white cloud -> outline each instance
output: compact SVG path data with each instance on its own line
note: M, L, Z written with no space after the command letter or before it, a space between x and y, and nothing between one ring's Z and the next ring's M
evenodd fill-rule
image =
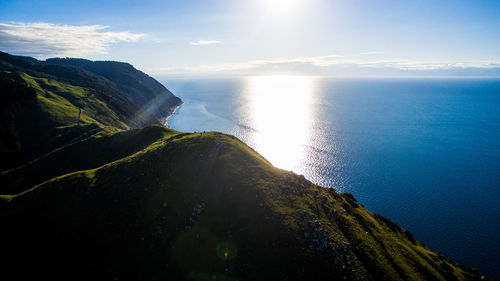
M142 34L127 32L118 32L104 31L110 27L99 25L64 25L40 22L42 23L0 23L0 50L17 54L29 55L39 58L44 58L56 56L65 57L78 57L93 54L102 54L106 53L110 45L119 42L134 42L145 36Z
M215 40L197 40L199 41L191 42L190 44L195 46L204 45L218 44L222 42Z

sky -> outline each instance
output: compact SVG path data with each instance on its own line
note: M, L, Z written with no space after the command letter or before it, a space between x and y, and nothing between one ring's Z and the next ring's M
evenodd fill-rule
M126 0L117 1L93 0L80 1L0 0L0 50L11 54L31 56L41 59L52 57L77 57L95 60L115 60L129 62L137 68L154 75L222 75L289 74L354 76L429 75L500 76L500 1L422 0L417 1L361 0L189 0L138 1Z

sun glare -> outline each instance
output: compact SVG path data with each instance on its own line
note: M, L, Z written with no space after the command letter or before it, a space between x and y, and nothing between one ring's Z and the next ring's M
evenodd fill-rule
M303 4L304 0L263 0L262 3L263 7L265 7L266 12L272 15L273 16L277 16L279 17L284 16L288 16L295 13L299 10L301 5Z
M257 76L247 78L247 90L249 101L251 105L251 121L256 131L252 142L257 150L263 154L268 160L276 166L285 169L292 170L297 168L304 159L305 155L305 145L309 137L310 108L309 104L312 90L312 78L300 76Z

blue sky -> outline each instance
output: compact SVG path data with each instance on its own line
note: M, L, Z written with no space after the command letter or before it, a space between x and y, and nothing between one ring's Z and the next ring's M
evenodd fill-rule
M450 72L464 74L500 73L500 1L443 1L327 0L251 0L107 1L21 1L1 0L0 5L0 50L15 54L34 56L41 59L56 56L82 57L97 60L113 60L126 61L147 72L157 75L190 74L235 74L292 73L329 75L417 73L445 74Z

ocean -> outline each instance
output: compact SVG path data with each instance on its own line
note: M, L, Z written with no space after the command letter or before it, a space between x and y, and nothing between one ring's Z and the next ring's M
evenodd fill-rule
M473 78L372 78L321 78L302 76L254 76L250 77L201 79L187 78L174 78L164 81L164 85L185 102L167 122L169 127L183 132L218 131L235 135L260 153L276 166L303 175L316 184L333 188L339 192L351 192L364 207L389 218L410 231L429 248L500 280L500 79Z

